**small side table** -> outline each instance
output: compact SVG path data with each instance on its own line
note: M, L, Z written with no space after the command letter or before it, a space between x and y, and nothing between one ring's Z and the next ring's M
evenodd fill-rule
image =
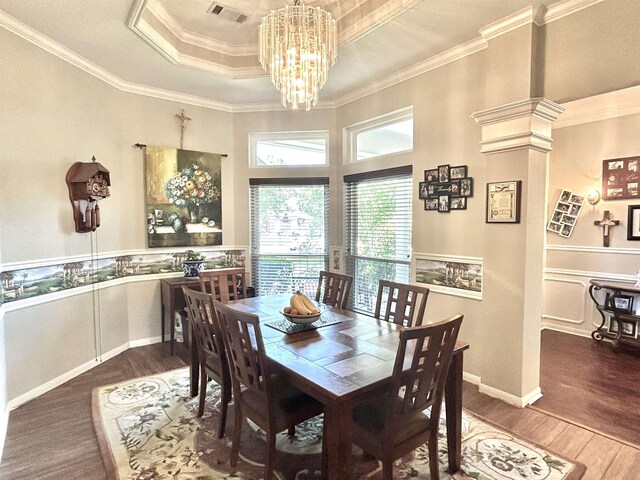
M162 341L165 342L165 326L168 316L170 332L170 354L175 355L175 310L184 308L186 305L182 290L182 286L186 286L195 290L200 290L199 277L172 277L160 280L161 288L161 323Z
M589 294L596 306L598 312L601 316L601 324L590 334L595 341L609 341L614 351L618 351L619 345L624 344L636 348L640 348L640 338L637 333L640 328L640 316L635 314L633 309L635 300L640 296L640 288L630 283L594 280L590 280ZM594 293L602 289L606 294L604 302L599 303Z

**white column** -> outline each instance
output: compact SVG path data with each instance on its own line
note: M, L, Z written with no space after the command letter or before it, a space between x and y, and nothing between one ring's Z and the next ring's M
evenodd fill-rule
M473 113L472 117L482 128L481 152L485 155L485 182L522 181L520 223L486 223L484 231L483 324L483 344L480 391L499 397L512 404L523 406L534 401L541 396L539 384L541 315L542 309L542 277L544 261L544 237L545 227L547 158L552 144L552 123L564 108L544 98L532 98Z

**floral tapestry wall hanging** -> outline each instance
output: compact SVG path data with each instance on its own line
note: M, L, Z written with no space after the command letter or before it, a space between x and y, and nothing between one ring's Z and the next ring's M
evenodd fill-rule
M163 147L147 147L145 157L146 199L146 215L148 246L154 247L222 245L221 191L221 155L217 154Z

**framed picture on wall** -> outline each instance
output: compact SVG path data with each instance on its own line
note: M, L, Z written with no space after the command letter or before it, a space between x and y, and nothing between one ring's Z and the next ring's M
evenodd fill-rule
M330 270L336 272L343 272L343 267L342 263L343 259L343 248L336 246L330 246L330 253L331 257L330 262Z
M429 198L424 201L424 210L428 210L437 211L438 209L438 199L436 198Z
M439 195L438 198L438 211L441 212L449 212L450 210L450 199L449 195Z
M629 205L628 208L627 236L627 240L640 240L640 205Z
M515 181L493 182L487 183L486 223L520 223L520 210L521 180Z
M623 158L609 159L603 161L602 180L602 198L605 200L628 199L640 198L639 186L640 182L640 156Z

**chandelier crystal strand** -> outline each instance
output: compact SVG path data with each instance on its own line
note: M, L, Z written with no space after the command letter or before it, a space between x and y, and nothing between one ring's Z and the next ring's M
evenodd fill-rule
M262 67L270 76L271 81L281 93L281 99L283 106L296 109L303 104L308 111L319 101L319 91L326 82L329 68L335 64L337 28L336 23L331 14L318 7L311 7L299 4L299 0L295 0L294 6L286 6L277 10L273 10L263 18L259 28L259 37L260 41L259 58Z

